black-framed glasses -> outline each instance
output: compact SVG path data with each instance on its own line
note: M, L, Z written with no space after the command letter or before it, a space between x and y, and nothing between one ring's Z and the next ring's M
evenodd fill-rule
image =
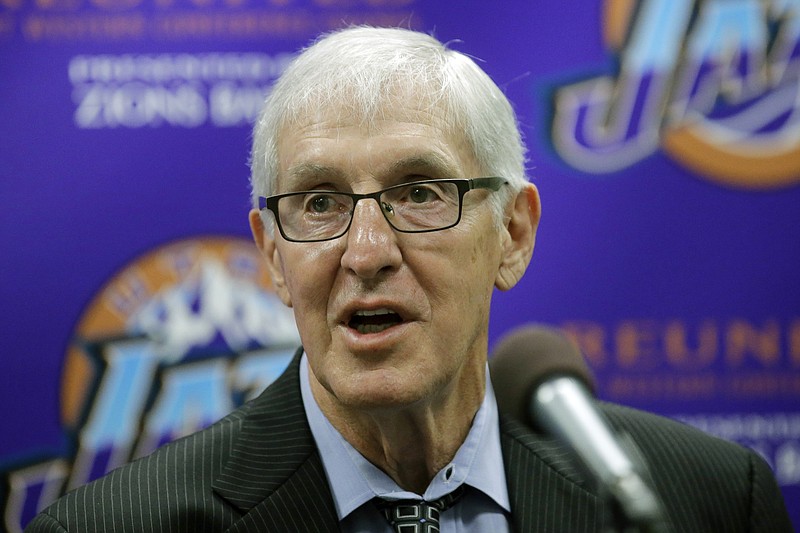
M497 191L504 185L508 183L506 179L498 177L482 177L484 178L427 180L401 184L368 194L360 194L326 190L299 191L259 198L259 209L269 209L274 215L280 232L284 239L295 242L317 242L339 238L349 230L357 202L363 199L373 199L378 203L385 218L392 228L402 233L420 233L438 231L456 226L461 218L464 194L473 189L486 189Z

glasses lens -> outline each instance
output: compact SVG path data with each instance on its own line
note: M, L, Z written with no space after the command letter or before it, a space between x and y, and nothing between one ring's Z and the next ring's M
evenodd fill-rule
M384 191L380 198L380 202L385 214L395 228L402 231L428 231L448 227L456 223L459 217L459 194L457 184L450 182L437 181L416 183L394 187Z
M284 232L290 240L310 241L334 238L344 233L348 226L353 208L353 199L346 195L329 192L314 192L312 193L300 193L282 197L279 201L278 208L280 223Z

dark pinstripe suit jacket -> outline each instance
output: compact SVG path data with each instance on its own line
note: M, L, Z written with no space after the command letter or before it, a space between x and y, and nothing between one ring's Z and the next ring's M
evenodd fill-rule
M154 532L315 532L338 531L337 517L323 467L304 414L299 388L297 356L284 374L260 396L207 429L165 446L147 457L117 469L105 477L69 493L34 519L25 532ZM628 432L640 446L649 463L656 490L660 492L674 531L699 532L791 532L791 527L780 494L768 466L753 453L741 447L706 436L680 424L648 414L616 406L604 408L612 424ZM501 418L501 438L515 530L565 532L599 531L607 513L603 504L572 466L565 449L511 419Z

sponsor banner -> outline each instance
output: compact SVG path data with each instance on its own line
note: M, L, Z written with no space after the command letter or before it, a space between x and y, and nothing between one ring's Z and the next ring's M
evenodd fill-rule
M81 55L69 59L68 71L74 105L74 127L81 129L137 128L169 126L185 128L196 128L208 125L221 128L247 126L253 123L272 83L281 73L294 56L290 53L269 54L263 53L232 53L165 54Z
M787 405L800 405L800 316L784 320L774 318L756 322L739 317L726 319L710 318L697 322L680 319L628 319L610 324L587 320L562 322L559 327L577 344L598 377L598 394L604 399L630 405L647 406L659 412L673 413L682 406L722 403L730 407L745 408L760 405L767 408L778 400Z
M696 427L711 434L727 440L738 442L759 452L773 468L778 482L787 493L787 505L792 509L791 495L797 494L800 483L800 415L796 412L776 412L767 414L747 412L719 414L699 413L673 415L676 419ZM792 490L785 489L793 486Z
M1 5L0 36L18 36L30 43L71 43L102 42L110 46L122 42L144 45L152 42L163 46L188 41L231 41L235 44L266 38L295 38L299 36L309 36L341 27L343 23L359 23L379 25L399 25L409 20L419 0L264 0L257 2L242 0L4 0Z
M240 238L207 237L182 240L156 249L133 261L110 279L88 305L77 324L63 361L60 389L60 420L66 443L61 454L24 463L22 467L7 471L7 492L3 522L7 531L17 531L56 497L131 460L148 454L164 443L203 428L262 391L281 373L300 344L292 313L273 292L261 258L253 243Z
M210 423L260 391L282 370L299 341L290 312L276 300L249 236L247 166L251 126L270 87L299 49L318 33L353 23L406 26L427 31L477 59L514 102L528 147L530 175L542 194L543 215L531 268L514 291L495 294L490 331L492 341L524 322L543 322L562 327L580 347L595 373L600 398L662 413L758 450L774 467L796 527L800 528L800 436L800 275L800 4L795 0L597 0L581 3L510 1L499 3L389 0L0 0L0 154L0 373L10 377L0 391L0 492L1 530L19 531L31 516L58 495L164 443Z
M559 87L555 93L552 126L552 146L568 165L586 173L607 173L622 170L661 150L688 170L724 184L761 189L800 182L800 31L797 2L658 0L638 1L606 0L603 11L603 42L617 60L613 71Z

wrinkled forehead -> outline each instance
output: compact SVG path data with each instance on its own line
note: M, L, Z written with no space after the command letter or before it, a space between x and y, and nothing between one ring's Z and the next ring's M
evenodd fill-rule
M424 122L452 134L464 132L460 115L438 85L434 83L423 84L400 77L375 86L354 83L342 86L320 87L309 88L304 95L293 99L283 114L282 126L290 129L310 123L328 122L359 127L372 132L385 120Z
M278 141L277 145L279 166L283 160L281 152L296 138L297 134L323 124L331 128L357 128L367 137L379 136L385 129L387 124L402 122L432 126L432 130L440 132L438 140L450 147L466 167L477 167L474 150L465 133L465 129L459 122L457 115L446 101L435 93L400 87L396 87L379 98L363 99L352 92L342 91L337 98L330 94L319 95L313 99L307 98L302 105L295 105L285 114L278 132ZM279 180L285 168L277 168ZM429 154L424 157L436 158Z

